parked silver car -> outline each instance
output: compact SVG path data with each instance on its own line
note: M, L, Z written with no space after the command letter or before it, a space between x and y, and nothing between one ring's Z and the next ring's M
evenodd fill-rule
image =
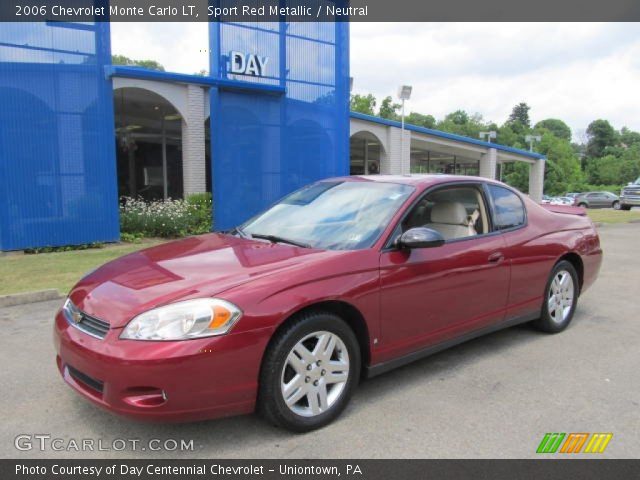
M640 206L640 176L635 182L631 183L624 187L621 193L620 200L620 208L623 210L630 210L634 206Z
M620 209L620 198L616 195L610 192L589 192L585 193L582 193L574 197L574 205L586 208L609 208Z

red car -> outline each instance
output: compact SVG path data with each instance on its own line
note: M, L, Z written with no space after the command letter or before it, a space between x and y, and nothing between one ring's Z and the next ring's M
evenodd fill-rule
M253 412L256 408L271 422L295 431L306 431L328 424L345 408L361 376L373 376L480 335L530 320L545 332L563 331L572 320L578 296L596 280L602 257L598 234L583 210L570 207L555 213L502 183L481 178L439 175L350 177L331 179L304 187L232 231L187 238L140 251L112 261L86 276L74 287L54 323L58 367L66 382L84 397L107 410L139 419L186 421Z

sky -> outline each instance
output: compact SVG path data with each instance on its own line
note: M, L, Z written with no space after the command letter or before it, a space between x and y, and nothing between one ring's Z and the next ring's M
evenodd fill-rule
M405 84L413 86L412 98L406 103L406 110L434 115L438 119L458 109L481 114L485 120L503 123L516 103L525 102L531 107L530 114L533 123L546 118L561 118L571 127L576 141L583 141L585 128L593 119L606 118L618 129L625 126L640 132L640 23L352 23L351 27L351 74L354 78L353 93L373 93L379 100L388 95L396 97L398 85ZM112 23L112 52L134 58L158 60L169 71L192 73L208 68L207 43L207 23Z

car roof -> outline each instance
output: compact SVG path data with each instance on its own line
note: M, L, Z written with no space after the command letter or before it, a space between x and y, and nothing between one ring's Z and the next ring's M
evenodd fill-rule
M464 182L474 181L483 182L497 183L488 178L464 175L436 174L408 174L404 175L357 175L341 177L333 177L324 181L371 181L383 183L393 183L414 186L426 186L435 185L441 183L447 183L459 181Z

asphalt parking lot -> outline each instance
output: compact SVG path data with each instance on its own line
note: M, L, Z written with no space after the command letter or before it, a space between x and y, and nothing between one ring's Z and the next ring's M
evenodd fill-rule
M297 436L270 426L254 415L192 424L143 424L116 417L89 404L64 385L57 372L51 334L53 315L60 302L54 301L0 309L0 324L3 328L0 409L2 417L0 425L0 456L7 458L49 457L56 458L136 457L144 458L520 458L532 457L545 432L613 432L613 437L603 457L612 458L637 458L640 453L640 245L640 224L605 225L600 231L606 258L597 284L581 297L574 321L568 330L558 335L544 335L524 325L484 337L362 383L345 414L335 423L320 431ZM46 434L66 440L102 439L103 445L111 446L114 439L160 439L193 440L194 451L116 451L90 452L18 451L13 440L20 434Z

